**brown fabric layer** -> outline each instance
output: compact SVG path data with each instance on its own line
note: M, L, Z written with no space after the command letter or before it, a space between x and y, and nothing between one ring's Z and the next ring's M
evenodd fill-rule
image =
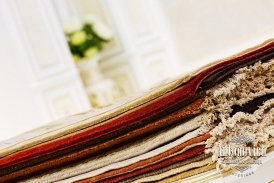
M181 180L192 176L200 174L204 172L206 172L212 170L216 168L216 164L215 163L213 164L208 165L201 167L197 168L184 172L181 173L171 177L169 177L160 181L157 182L161 183L169 183Z
M201 113L201 109L200 107L204 100L205 99L199 99L189 105L167 116L145 126L134 131L132 131L124 135L101 144L78 151L68 155L64 156L27 168L8 174L4 176L0 177L0 179L11 180L18 177L18 178L26 176L30 177L30 174L55 167L66 164L66 163L81 159L83 157L92 156L110 149L120 144L120 145L126 142L132 141L134 139L142 137L145 134L149 134L155 131L157 131L163 128L171 125L182 120L189 118Z
M160 174L176 168L189 164L195 162L203 160L211 156L211 154L201 154L199 155L188 159L171 165L166 167L164 167L161 169L156 170L151 172L146 173L142 175L134 177L130 179L128 179L124 181L121 182L125 183L129 183L139 179L143 178ZM85 182L86 183L91 183L89 182ZM83 182L81 182L81 183L85 183Z
M186 142L179 145L165 152L151 158L143 160L128 166L122 168L107 172L91 178L87 179L90 182L92 182L115 176L128 172L145 167L146 166L156 163L160 160L165 159L163 158L169 157L173 154L185 148L186 147L196 143L201 142L209 138L210 137L209 133L207 133L205 134L194 138L189 140Z
M169 158L164 160L148 166L141 169L135 170L131 172L117 176L116 176L112 178L101 181L100 182L108 183L109 182L115 183L116 182L120 182L122 181L130 178L133 177L157 170L175 163L175 162L179 162L184 160L189 159L198 155L204 153L205 147L204 145L200 145L192 148L182 153Z

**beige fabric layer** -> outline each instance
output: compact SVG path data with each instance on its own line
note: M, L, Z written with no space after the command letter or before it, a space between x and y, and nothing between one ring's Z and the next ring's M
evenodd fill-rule
M132 97L120 103L101 110L97 112L92 111L73 116L60 120L38 129L33 130L22 135L6 141L0 143L0 157L2 157L21 150L29 148L38 144L52 140L71 133L80 130L97 124L133 109L148 102L153 100L166 93L172 90L186 82L192 77L193 77L202 71L218 63L229 60L236 57L247 53L260 48L274 40L271 39L255 47L251 48L227 58L213 62L202 68L182 77L178 80L170 82L164 82L164 85L153 89L147 92L143 93L137 97Z

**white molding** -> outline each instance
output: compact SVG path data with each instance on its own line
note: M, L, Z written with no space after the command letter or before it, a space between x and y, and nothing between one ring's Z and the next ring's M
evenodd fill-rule
M17 7L16 0L11 0L10 3L11 4L15 14L15 20L16 22L23 41L24 46L26 49L28 53L31 63L32 70L34 71L35 77L34 79L39 80L47 77L48 76L52 75L61 70L64 66L62 63L58 62L52 65L45 68L41 65L36 61L37 59L34 52L32 51L32 47L30 43L29 42L28 36L22 22L20 14L18 11ZM46 69L49 67L54 67L54 69L53 70L49 69ZM36 3L37 3L41 1L36 1Z
M10 0L8 4L11 10L11 15L15 22L16 29L15 31L18 35L16 38L26 57L25 59L26 63L25 64L29 71L30 81L29 85L34 92L40 107L46 115L46 118L52 120L62 116L86 110L90 108L90 103L86 91L83 86L79 73L71 57L68 47L67 47L65 38L51 3L51 1L43 0L37 1L33 0L29 0L29 3L35 3L33 5L39 13L38 17L45 27L47 36L49 35L51 49L55 50L54 57L58 60L54 60L53 65L46 67L39 65L32 46L28 40L28 35L26 33L25 22L21 21L20 13L16 3L20 0ZM64 112L60 111L62 107L64 107ZM65 111L69 112L66 114Z
M119 14L115 13L115 9L116 7L111 4L110 1L111 0L103 0L101 1L103 9L103 10L106 16L107 22L110 26L112 29L114 33L114 39L111 46L109 47L101 53L102 59L101 57L102 62L111 58L117 55L123 54L124 51L125 53L125 46L123 43L123 35L121 35L122 31L120 30L119 19Z
M60 83L51 86L46 89L44 89L42 93L42 97L47 105L47 107L52 118L52 119L56 119L62 117L76 113L81 112L90 108L90 105L84 106L82 102L87 100L85 96L81 95L80 96L81 92L79 92L79 82L77 79L73 78L67 78L67 80L64 80Z
M165 48L168 53L169 61L168 59L168 64L169 64L171 68L169 69L172 71L172 75L170 76L176 76L182 73L184 66L183 66L179 56L178 49L177 50L175 44L171 35L171 32L167 23L167 20L161 7L160 0L151 0L147 2L151 5L150 6L154 7L152 10L157 18L155 19L155 23L157 27L162 27L156 31L159 31L164 43L165 43Z

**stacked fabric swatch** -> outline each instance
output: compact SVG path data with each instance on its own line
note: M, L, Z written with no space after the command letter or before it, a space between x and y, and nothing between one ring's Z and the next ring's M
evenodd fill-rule
M228 144L233 136L248 132L255 139L254 143L245 146L253 146L264 145L268 148L273 146L274 126L274 41L268 41L256 47L226 59L211 64L176 80L167 82L146 92L130 98L115 105L96 111L92 111L72 116L31 131L15 138L1 143L0 148L0 182L53 182L58 181L73 182L172 182L215 169L218 158L217 153L218 144Z

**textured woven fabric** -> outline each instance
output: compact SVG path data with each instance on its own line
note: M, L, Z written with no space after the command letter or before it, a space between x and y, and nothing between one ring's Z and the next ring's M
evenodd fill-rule
M201 161L195 162L185 165L181 167L176 168L163 173L147 177L143 178L138 180L138 182L147 182L158 181L167 177L178 174L178 173L182 172L195 168L204 166L209 164L212 163L211 157L206 159Z
M122 168L120 169L116 169L112 171L109 171L103 174L97 175L99 176L95 176L92 178L87 180L91 182L100 180L106 177L110 177L114 175L117 175L122 174L126 172L130 172L130 171L142 168L149 165L157 162L168 157L176 155L175 153L177 153L188 147L194 144L199 144L203 141L209 138L209 134L208 133L201 136L197 137L196 137L173 148L158 155L154 156L151 158L146 159Z
M216 168L216 165L214 164L211 164L207 165L197 168L194 169L189 171L183 172L174 176L169 177L158 182L161 183L168 183L177 181L184 182L184 180L183 179L205 172L212 170ZM138 182L137 180L136 182Z
M53 182L57 181L68 182L78 181L83 182L113 182L176 181L198 173L212 169L213 165L209 165L218 159L216 155L216 144L230 141L233 135L245 132L252 128L256 141L270 148L274 143L273 128L274 64L274 42L270 41L227 59L216 62L174 81L166 81L163 85L152 89L113 106L96 112L88 112L73 116L47 126L25 134L12 140L0 143L0 182L10 181L15 182L23 181L30 182ZM211 153L205 155L205 151Z
M226 60L211 67L209 66L198 72L194 72L197 74L192 74L193 76L196 75L195 81L189 82L187 87L181 87L182 89L174 93L183 94L179 97L175 97L175 94L171 96L163 98L164 99L152 102L146 106L142 106L142 108L138 109L133 113L129 113L123 117L126 121L130 121L130 116L136 116L134 117L137 121L140 117L146 115L152 111L156 111L160 112L160 108L164 105L164 106L168 107L170 103L175 102L174 99L177 99L177 103L179 98L186 98L189 93L190 95L188 98L193 96L193 94L199 86L201 82L209 76L215 71L215 72L225 67L231 66L234 64L240 63L242 64L247 62L247 60L254 59L258 58L260 55L264 55L271 52L273 48L273 42L268 42L257 47L253 50L248 50L248 52L236 56ZM158 92L162 91L163 94L175 89L173 87L169 88L169 87L164 87L158 90ZM101 120L104 119L109 119L109 117L115 117L115 115L110 115L104 114ZM128 107L126 111L129 109L137 109L134 107L139 106L135 103L130 107ZM3 157L4 154L8 154L7 149L3 149L1 153ZM107 125L100 125L100 129L104 131L106 126ZM96 119L91 119L92 123L88 125L95 124ZM70 133L74 130L67 129L66 134ZM142 98L155 98L149 95ZM79 123L76 129L83 128ZM181 79L181 84L186 82L185 79ZM93 135L95 133L96 129L99 129L98 125L97 128L93 129ZM51 140L53 138L46 138L42 141ZM81 134L83 139L85 134ZM109 130L112 126L107 127ZM137 114L141 112L141 116ZM69 141L69 137L65 140ZM15 149L20 150L16 146ZM90 133L89 137L93 136ZM155 91L151 93L158 93ZM114 125L117 127L119 124ZM178 82L177 84L174 86L178 86ZM36 143L33 140L32 143ZM29 146L25 144L25 147ZM144 103L141 102L139 105ZM90 132L89 130L86 134ZM11 149L13 148L8 148Z
M205 148L205 146L203 145L201 146L195 147L187 151L175 156L154 164L135 171L120 175L103 181L101 182L113 182L113 183L122 181L123 180L135 176L159 169L162 167L169 166L169 165L174 163L180 161L193 157L204 152Z
M187 131L198 127L199 121L193 120L187 125L182 123L181 128L175 127L165 133L161 133L150 138L146 141L142 141L136 144L131 145L132 148L124 147L120 150L116 150L112 152L108 152L108 155L103 155L97 158L93 158L84 162L81 162L74 165L70 165L68 169L58 170L54 173L52 172L49 178L54 180L62 177L62 176L66 177L68 175L72 174L76 175L83 171L89 171L96 168L95 175L102 173L111 169L126 166L129 164L127 161L123 162L118 162L117 164L103 167L102 169L97 169L103 165L101 164L105 164L105 165L119 161L130 157L141 153L147 151L152 148L150 145L158 145L154 143L162 144L160 140L164 140L172 138L182 134ZM159 154L184 142L190 139L199 135L199 130L196 130L187 134L175 141L162 147L154 149L154 150L136 157L134 160L136 162L153 156ZM36 167L31 167L27 169L20 170L6 175L1 178L3 180L7 179L8 180L14 177L17 177L21 175L30 174L33 170L42 169L43 171L43 164L40 164ZM47 179L45 174L41 179ZM56 164L56 162L44 162L47 163L51 163ZM141 143L143 148L140 147Z
M211 156L210 154L204 154L204 153L199 155L192 157L194 158L189 158L187 159L168 166L164 166L164 167L157 170L150 171L150 172L143 174L139 176L134 177L130 179L128 179L121 182L127 183L125 182L130 182L137 181L138 183L138 179L140 179L151 176L160 174L176 168L181 167L184 165L186 165L195 162L203 160Z
M172 90L186 82L190 80L190 78L195 76L207 69L222 62L228 62L233 63L248 59L251 57L255 57L258 55L263 55L273 48L273 40L269 40L262 44L244 51L243 52L222 60L216 61L185 76L183 76L175 81L171 82L164 82L162 86L155 88L151 91L140 94L138 94L138 97L130 97L126 100L110 107L105 109L103 109L98 112L94 112L84 113L79 115L75 115L50 124L47 126L37 129L28 132L21 137L17 137L7 141L0 143L1 152L0 153L0 157L3 157L14 152L29 148L38 144L52 140L57 138L88 127L97 124L114 117L125 112L135 108L160 96Z
M98 165L98 160L96 164L93 160L90 160L86 162L77 164L74 166L72 166L52 172L50 175L45 175L41 177L33 179L34 180L40 180L44 182L46 180L50 182L63 177L65 178L67 177L71 177L71 175L75 176L76 179L87 176L94 176L105 172L110 170L119 168L124 167L136 162L152 157L168 150L186 141L199 135L200 131L199 129L198 129L183 136L177 140L164 146L157 148L153 150L130 159L126 159L123 161L115 163L109 164L110 165L95 170L90 172L89 173L90 169L94 169L91 165L100 166L102 165ZM78 177L76 176L84 172L88 172L87 175L83 174ZM110 162L108 158L105 158L102 160L106 160ZM140 147L136 145L136 149L140 149ZM128 154L128 151L122 155L123 159L124 154ZM114 158L114 162L118 161ZM115 156L117 156L116 153Z
M109 138L110 140L96 146L88 147L90 148L85 148L82 153L79 152L82 150L78 150L75 156L73 156L78 158L82 156L80 154L84 154L84 156L90 155L89 156L99 152L105 149L109 149L111 147L116 145L117 144L132 140L137 137L143 136L152 132L156 131L165 127L173 124L179 121L190 117L200 113L201 112L201 108L200 107L203 101L203 99L198 99L190 105L183 108L165 117L159 119L154 122L147 125L143 127L130 132L115 139ZM42 155L34 151L35 152L23 152L15 154L11 156L9 156L2 161L0 163L0 169L8 165L10 166L16 163L17 164L22 162L23 161L27 161L28 163L33 159L38 157L36 156ZM73 157L72 153L67 159Z

